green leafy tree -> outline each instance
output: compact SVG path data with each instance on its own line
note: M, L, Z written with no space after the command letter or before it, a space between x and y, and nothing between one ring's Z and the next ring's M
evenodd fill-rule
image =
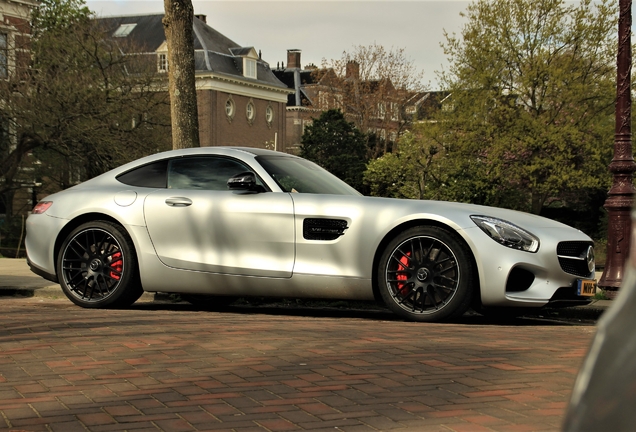
M145 59L122 54L126 51L121 40L115 41L99 24L81 0L44 0L32 11L32 36L20 39L25 45L14 47L18 53L28 52L27 61L17 63L7 80L0 80L0 117L3 133L0 142L0 195L9 218L30 208L13 208L14 196L22 184L34 184L43 193L65 188L139 157L170 148L170 133L169 100L166 92L157 92L156 64L148 65Z
M46 174L62 188L94 176L141 156L169 148L165 135L169 128L169 101L166 93L157 91L156 77L142 58L123 54L122 41L114 41L93 18L89 10L79 0L45 0L34 10L32 20L33 34L29 47L32 60L28 67L12 75L9 80L0 83L0 97L3 101L2 117L8 121L9 140L22 150L22 155L7 158L1 174L6 175L17 171L25 154L33 151L48 170Z
M347 121L341 111L333 109L323 112L319 118L313 121L312 125L307 127L302 137L300 151L300 156L315 162L358 190L363 190L362 178L367 159L366 137L357 129L353 123Z
M440 168L439 157L440 146L432 141L425 142L424 137L417 132L420 128L415 126L413 131L407 132L400 138L395 152L386 154L381 157L369 162L364 173L364 183L369 189L371 195L397 198L420 199L443 199L446 186L444 182L445 177Z
M441 144L445 171L454 184L459 184L448 197L458 200L513 207L540 213L545 204L572 190L606 188L609 181L607 166L611 157L613 103L615 90L616 9L614 0L585 0L572 4L559 0L478 0L470 5L465 13L467 23L459 36L447 34L443 47L450 60L450 69L440 75L442 87L451 94L438 116L436 126L427 130L428 138Z

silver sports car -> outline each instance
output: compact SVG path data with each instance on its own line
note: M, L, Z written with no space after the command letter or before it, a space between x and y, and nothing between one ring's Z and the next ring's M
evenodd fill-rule
M144 291L178 293L190 301L222 304L237 297L262 296L383 301L389 309L407 319L417 321L441 321L461 316L471 305L482 312L508 307L539 307L549 304L587 303L594 293L594 256L592 240L580 231L548 219L511 210L456 203L366 197L312 162L287 154L260 149L211 147L164 152L143 158L39 201L27 221L26 248L32 271L59 284L70 300L83 307L123 307L134 303Z

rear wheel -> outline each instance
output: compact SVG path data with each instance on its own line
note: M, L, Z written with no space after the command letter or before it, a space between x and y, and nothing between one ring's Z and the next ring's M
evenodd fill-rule
M439 227L422 226L412 228L402 232L388 244L379 262L378 277L380 292L387 307L400 316L413 321L432 322L460 317L470 305L474 290L474 271L470 252L467 246L452 233Z
M104 221L94 221L79 226L68 235L61 247L57 262L57 273L60 284L66 296L77 305L89 308L112 307L128 307L137 300L143 292L139 281L137 261L132 241L124 229L115 224Z

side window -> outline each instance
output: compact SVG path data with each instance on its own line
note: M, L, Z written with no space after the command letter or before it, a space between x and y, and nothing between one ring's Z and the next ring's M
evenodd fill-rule
M132 170L118 176L117 180L125 184L138 187L161 188L166 188L167 184L167 174L168 160L163 160L145 165Z
M234 175L247 171L252 171L249 167L229 158L215 157L188 157L188 158L171 159L168 171L168 188L179 189L228 190L227 180Z

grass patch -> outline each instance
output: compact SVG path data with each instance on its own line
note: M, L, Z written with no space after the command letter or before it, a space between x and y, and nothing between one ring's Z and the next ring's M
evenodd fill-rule
M604 290L597 290L594 297L595 300L610 300L610 299L606 294Z

